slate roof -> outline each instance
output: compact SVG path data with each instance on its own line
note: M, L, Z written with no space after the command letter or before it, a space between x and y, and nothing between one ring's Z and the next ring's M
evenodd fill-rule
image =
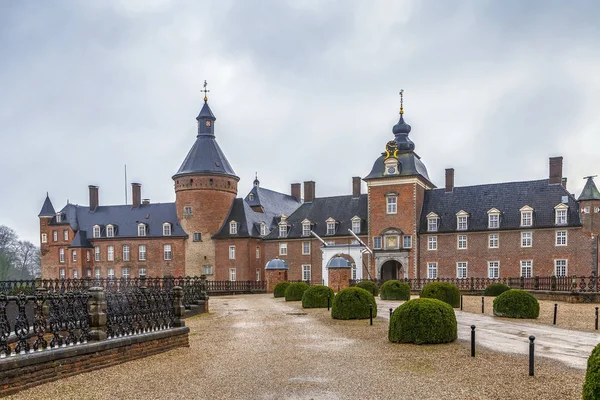
M415 176L419 175L423 177L428 181L431 182L426 168L418 155L413 152L407 152L398 154L399 167L400 173L397 175L384 175L385 169L384 159L385 155L382 154L375 162L370 173L362 179L367 180L377 178L395 178L399 176Z
M288 266L287 262L281 259L277 258L269 260L266 264L265 267L266 270L285 270L289 269Z
M167 222L171 223L171 237L187 237L177 218L175 203L153 203L134 208L130 205L98 206L94 212L90 212L89 207L71 204L67 204L61 211L64 215L63 222L68 223L76 233L71 246L76 247L88 247L89 239L93 237L93 227L98 224L101 228L101 238L106 238L105 226L111 224L115 226L114 238L121 238L138 237L138 223L146 223L146 237L152 238L157 237L163 237L163 223Z
M600 200L600 193L597 188L594 182L592 177L588 177L585 185L580 196L579 195L578 201L587 200Z
M350 236L348 229L352 229L352 224L351 219L355 216L361 217L361 231L359 235L367 235L367 228L368 194L361 194L359 198L355 198L351 195L316 198L311 202L302 204L294 213L288 216L287 223L290 225L287 238L302 238L302 221L308 218L312 223L312 230L318 235L327 241L327 237L336 236ZM326 219L332 218L336 220L336 231L334 235L327 235ZM265 239L276 239L280 241L278 229L274 229Z
M49 197L48 193L47 196L44 202L41 210L39 214L38 213L38 217L52 217L56 215L55 209L54 208L49 198Z
M292 196L256 186L255 185L245 198L238 198L234 199L228 216L221 227L218 232L213 235L213 238L225 238L260 237L260 226L262 222L266 223L268 230L276 230L281 214L290 215L300 206L300 202ZM238 227L237 234L231 235L229 232L229 225L231 221L238 222ZM264 212L257 212L253 210L252 206L263 208ZM255 200L249 200L250 194L253 194Z
M429 190L425 191L424 202L420 220L420 233L427 233L427 215L432 212L436 213L439 217L438 232L457 232L457 213L462 210L469 214L467 231L491 231L514 229L523 229L520 225L520 209L527 205L533 208L533 228L555 227L555 211L554 207L562 202L566 195L568 208L567 217L568 226L581 226L578 204L573 196L560 184L549 184L549 179L532 181L503 183L461 187L455 187L453 191L446 193L444 188ZM495 208L501 212L499 229L488 229L488 210Z

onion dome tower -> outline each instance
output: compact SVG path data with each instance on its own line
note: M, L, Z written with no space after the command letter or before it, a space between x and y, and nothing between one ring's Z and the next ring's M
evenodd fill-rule
M216 118L209 107L205 80L203 91L205 95L203 107L196 119L198 123L198 131L195 142L173 178L175 185L177 215L185 232L189 235L185 251L186 257L185 262L187 275L202 275L202 266L215 266L215 245L210 236L217 232L228 215L231 205L237 194L237 185L240 179L235 173L216 140L214 131Z

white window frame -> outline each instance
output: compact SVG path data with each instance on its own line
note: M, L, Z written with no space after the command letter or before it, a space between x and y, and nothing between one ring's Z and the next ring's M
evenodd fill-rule
M235 260L236 258L236 246L234 245L230 245L229 248L229 260Z
M526 278L531 278L533 275L533 261L531 260L521 260L520 263L520 272L521 272L520 276Z
M63 237L64 241L68 241L69 239L69 234L68 230L63 230Z
M229 281L236 281L237 277L237 275L236 268L230 268L229 271Z
M427 215L428 226L427 231L430 232L437 232L439 227L439 216L432 212Z
M189 216L193 215L193 211L192 206L184 206L183 213L184 216Z
M495 249L499 248L499 233L490 233L488 236L488 248L491 249Z
M65 263L65 250L64 248L60 248L59 251L59 262L61 263Z
M494 208L493 208L488 211L488 229L498 229L500 226L500 211Z
M428 250L431 251L437 250L437 236L428 236Z
M91 278L92 276L92 270L91 268L87 268L86 272L86 276L87 278Z
M260 235L262 236L266 236L268 232L267 233L267 228L265 223L263 221L260 226Z
M62 214L59 212L60 213L56 213L56 223L61 223L62 221Z
M78 279L78 271L77 269L73 269L73 279Z
M258 268L257 267L255 275L256 279L257 282L261 281L261 270L262 269Z
M351 279L355 280L356 278L357 280L357 270L356 263L352 263L351 266Z
M562 203L555 207L555 225L560 226L564 226L568 224L568 207L566 204Z
M255 257L256 259L260 259L260 248L258 245L255 250Z
M72 260L73 262L77 262L77 250L72 250Z
M93 238L97 238L101 237L101 227L98 225L94 225L93 228Z
M427 275L428 279L437 279L438 273L438 263L436 262L428 262L427 265Z
M567 246L568 244L568 231L566 230L557 230L555 233L555 246Z
M583 211L585 214L589 214L590 212L590 206L585 206L583 210Z
M193 240L194 242L198 242L202 241L201 238L201 232L193 232Z
M458 279L467 279L468 277L468 262L464 261L461 261L456 263L457 269L456 275Z
M60 279L65 279L65 268L60 268L59 271L59 275Z
M279 238L286 238L288 234L288 228L286 223L283 223L279 225Z
M533 237L532 231L524 231L526 232L521 232L521 247L524 248L528 248L532 247L533 241L532 239Z
M520 209L521 215L521 219L520 226L523 227L529 227L533 226L533 208L530 208L532 207L526 205Z
M130 246L128 245L123 245L122 254L123 261L130 261Z
M302 236L305 237L306 237L310 236L311 232L311 226L310 222L303 222L302 225Z
M555 259L554 262L554 275L557 277L564 277L568 276L568 260L566 259ZM559 268L564 269L564 271L559 271ZM559 263L562 264L564 263L564 265L559 266Z
M140 223L139 225L138 223L138 237L145 237L147 233L146 225L144 223Z
M164 244L163 247L163 251L164 259L165 261L169 261L172 260L172 248L171 244Z
M282 256L287 256L288 252L287 245L287 243L280 243L279 246L279 255Z
M90 250L87 250L86 253L86 261L89 262L90 260L91 255L90 254ZM91 273L90 271L90 275L91 277Z
M172 234L172 227L171 223L167 222L163 223L163 236L171 236Z
M138 260L141 261L146 261L147 259L147 248L145 244L140 244L138 247Z
M397 202L398 196L394 195L390 195L386 197L386 214L397 214Z
M231 221L229 225L229 233L230 235L234 235L238 233L238 229L237 222L235 221Z
M457 220L457 230L460 231L464 231L468 230L468 213L463 210L461 210L456 214Z
M412 248L412 236L410 235L403 235L402 239L403 243L402 241L403 248ZM407 246L407 242L408 240L408 244Z
M309 241L303 241L302 244L302 255L310 255L311 253L311 242Z
M361 231L361 219L357 217L355 217L351 220L352 224L352 232L356 234L359 234Z
M373 239L373 248L377 250L383 249L382 248L383 244L383 240L382 236L374 236Z
M55 229L53 232L53 240L54 242L58 241L58 233Z
M336 231L336 222L333 218L329 218L326 222L326 235L330 236L335 235Z
M114 226L110 224L106 226L106 237L114 237Z
M94 249L94 257L95 261L100 261L101 259L100 250L100 246L95 246Z
M311 265L307 264L303 265L302 266L302 280L305 281L311 281Z
M498 279L499 275L500 261L488 261L488 278L491 279Z
M128 279L130 274L129 273L129 268L127 267L123 267L122 270L122 278Z
M145 278L147 273L146 268L144 267L140 267L138 270L138 276L141 278Z
M462 250L467 249L468 247L468 242L467 235L462 234L458 234L460 235L457 235L457 249ZM460 240L463 239L465 240Z
M42 233L41 236L41 243L47 243L47 235L46 233Z
M202 268L203 275L212 275L213 273L213 266L211 265L203 265Z
M98 267L97 266L94 270L94 275L96 279L100 279L101 277L101 269Z
M107 245L107 261L114 261L114 247L113 245L109 245L108 247Z
M115 273L114 268L110 267L112 268L108 268L108 272L107 275L108 279L114 279L115 277Z

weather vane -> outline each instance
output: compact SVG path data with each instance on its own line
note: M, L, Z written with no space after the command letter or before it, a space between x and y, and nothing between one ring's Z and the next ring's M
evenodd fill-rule
M206 102L208 101L207 94L211 90L207 90L207 82L205 79L204 81L203 87L204 89L200 91L203 92L204 92L204 101Z
M404 114L403 105L403 94L404 90L402 88L399 93L400 97L401 104L400 105L400 114L402 115Z

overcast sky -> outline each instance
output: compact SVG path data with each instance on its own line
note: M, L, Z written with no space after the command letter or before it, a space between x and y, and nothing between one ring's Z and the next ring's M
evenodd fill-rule
M209 103L216 117L216 138L240 179L240 197L250 190L256 170L262 186L287 193L292 182L315 179L317 196L350 194L352 176L366 176L388 140L398 117L399 89L405 89L405 119L413 128L410 134L434 184L444 186L444 168L455 167L457 186L548 178L548 157L562 155L569 189L578 197L586 175L600 174L600 1L315 1L216 1L148 0L42 1L0 0L0 223L12 227L23 238L39 244L38 215L47 191L57 211L67 203L88 204L88 184L100 186L100 205L124 203L124 163L130 180L142 182L142 196L154 202L174 202L172 178L196 138L196 117L202 105L202 82L209 82Z

